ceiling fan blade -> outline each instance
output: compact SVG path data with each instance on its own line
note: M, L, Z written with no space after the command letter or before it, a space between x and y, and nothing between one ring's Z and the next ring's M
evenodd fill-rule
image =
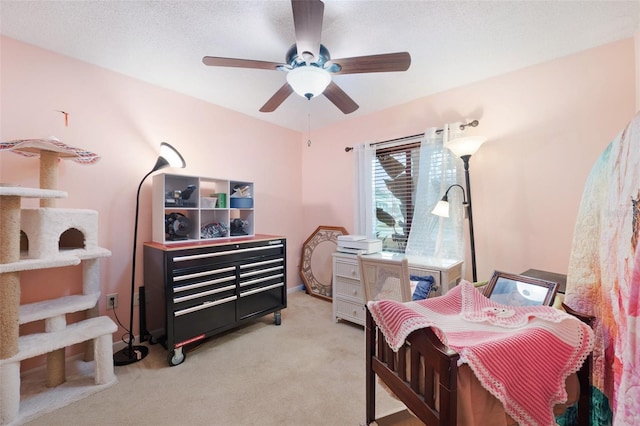
M290 94L293 93L293 90L289 84L285 83L259 110L261 112L271 112L275 111Z
M201 60L204 64L209 66L232 67L256 69L276 70L283 65L279 63L262 61L217 57L206 56Z
M324 7L324 4L319 0L292 0L292 7L296 41L298 56L306 59L306 52L310 53L314 58L311 62L316 61L319 57Z
M354 102L336 83L332 81L324 91L323 94L337 107L345 114L353 112L359 108L359 105Z
M411 58L409 52L396 52L398 53L382 54L347 58L332 60L332 62L341 65L341 70L332 74L345 74L366 73L381 72L406 71L409 67L411 63Z

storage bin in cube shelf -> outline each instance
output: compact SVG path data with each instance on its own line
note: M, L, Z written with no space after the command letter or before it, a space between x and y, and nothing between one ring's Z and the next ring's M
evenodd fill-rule
M209 209L216 208L217 201L217 197L200 197L200 208L205 208Z
M253 208L253 198L245 197L231 197L230 200L230 207L233 208L241 208L248 209Z

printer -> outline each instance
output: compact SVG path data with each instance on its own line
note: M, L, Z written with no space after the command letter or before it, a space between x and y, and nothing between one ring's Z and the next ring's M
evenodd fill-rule
M337 238L337 251L352 254L373 254L382 251L382 241L377 239L369 239L361 235L339 235Z

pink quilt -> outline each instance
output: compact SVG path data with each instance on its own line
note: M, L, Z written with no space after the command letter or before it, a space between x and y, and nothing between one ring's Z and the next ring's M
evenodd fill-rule
M638 113L623 131L613 139L594 165L586 183L576 221L568 272L565 303L576 310L595 316L595 336L593 379L595 413L598 419L597 424L638 425L640 410L640 248L638 244L640 240L640 113Z
M469 282L464 281L443 296L414 302L402 303L386 300L368 302L368 308L392 349L397 351L411 332L424 327L432 327L443 343L460 354L460 364L467 363L485 388L501 401L507 413L521 425L554 425L553 405L566 401L565 379L572 373L577 371L593 348L593 333L590 327L570 315L551 307L514 307L498 304L488 299Z

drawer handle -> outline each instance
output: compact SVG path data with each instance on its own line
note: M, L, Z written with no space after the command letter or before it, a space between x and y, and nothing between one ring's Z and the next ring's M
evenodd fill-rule
M209 270L202 272L195 273L183 275L178 276L174 277L174 282L177 281L187 280L188 279L201 277L225 272L233 271L236 269L233 267L229 267L225 268L217 269L213 270Z
M236 300L238 296L233 296L222 299L216 301L206 302L200 305L174 312L174 316L176 317L184 315L190 313L205 309Z
M203 297L235 289L235 285L230 285L232 286L228 286L199 293L195 293L190 295L179 297L174 298L173 301L174 303L178 303Z
M273 275L261 278L243 282L240 283L240 287L244 287L255 284L273 279L280 278L284 276L284 274L276 274L278 275Z
M243 253L256 251L269 250L275 248L279 248L283 247L283 244L277 244L279 245L263 246L255 247L240 249L227 250L218 252L201 254L196 255L178 256L173 258L173 262L177 262L191 260L202 259L220 256L238 253Z
M283 266L279 266L277 267L267 268L249 272L241 273L239 278L243 278L252 276L257 275L263 273L277 271L283 270Z
M241 292L240 297L243 297L262 292L270 290L278 287L282 287L285 283L281 282L280 283L271 285L270 286L262 287L256 289L243 292Z
M253 263L240 265L240 269L248 269L246 268L261 266L276 263L282 262L285 260L282 258L279 258L275 259L266 261L256 262Z
M227 277L223 278L199 282L192 284L176 287L175 286L173 290L175 294L179 292L193 289L226 282L231 282L235 281L235 276L230 276L232 277Z

